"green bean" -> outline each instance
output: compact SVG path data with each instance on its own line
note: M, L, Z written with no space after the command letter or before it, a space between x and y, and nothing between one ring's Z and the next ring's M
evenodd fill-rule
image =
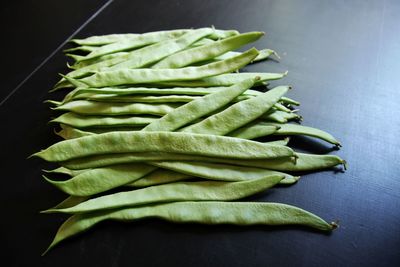
M91 59L90 59L76 63L73 63L75 64L70 67L75 70L78 69L104 61L113 59L119 57L123 57L129 54L129 52L118 52L116 53L105 55Z
M226 89L226 87L188 87L162 88L134 87L129 88L107 87L101 88L77 88L66 95L66 96L63 102L67 102L66 100L71 100L78 95L87 93L98 94L125 95L187 95L200 96L205 95L222 90ZM250 89L243 93L243 95L255 96L263 93L258 91ZM251 77L258 77L255 75Z
M291 175L275 171L260 168L248 167L218 163L207 162L185 161L180 162L178 161L171 161L157 162L153 161L148 163L154 166L179 172L189 175L213 180L233 182L259 179L266 176L277 175L286 178L281 181L284 184L289 184L294 183L301 177L295 177Z
M80 79L79 81L89 87L100 87L117 85L132 84L154 83L161 82L187 80L193 80L225 73L237 70L246 65L258 55L257 50L253 48L237 57L214 63L212 63L198 67L189 67L178 69L125 69L110 71L98 72L92 76Z
M183 133L179 132L153 132L134 131L130 132L115 132L86 136L74 139L59 142L43 150L32 155L40 157L47 161L56 162L64 161L76 158L95 155L113 153L142 152L166 152L217 157L244 159L261 159L285 157L289 157L294 155L294 151L285 146L278 146L270 145L238 138L217 136L213 135Z
M272 134L275 135L304 135L321 139L337 146L341 146L340 142L335 139L332 135L324 131L314 128L311 127L294 124L275 124L267 123L264 125L272 126L276 126L280 128L277 131Z
M137 126L146 125L158 119L157 117L147 116L119 116L117 117L113 116L109 117L101 116L84 116L80 115L70 112L63 114L50 122L55 122L64 124L69 125L75 128L101 127L105 127L128 126Z
M109 190L132 182L139 179L145 175L156 169L156 167L142 163L133 163L126 165L115 165L107 167L87 170L65 181L53 181L44 176L43 177L50 183L62 191L70 195L77 196L89 196Z
M289 89L291 87L285 86L279 86L263 94L235 104L221 112L211 116L196 124L194 124L184 129L185 132L209 134L224 135L254 120L270 109Z
M277 111L278 110L289 113L293 112L293 111L282 104L278 102L276 103L275 103L274 107Z
M279 171L287 171L291 172L319 170L333 167L341 164L346 167L346 161L335 155L317 155L301 153L296 153L296 161L292 158L272 159L233 159L214 157L168 153L130 153L106 154L77 159L61 162L61 165L70 169L82 169L95 168L113 165L116 164L124 164L132 162L168 161L200 161L207 162L222 163L240 166L254 167ZM277 144L285 145L284 141L280 140ZM274 144L274 142L266 142L269 143Z
M179 37L186 34L185 31L172 31L168 32L159 33L161 32L146 33L124 41L117 42L102 46L98 48L81 59L80 61L85 60L92 59L101 56L118 52L131 50L136 48L145 46L156 43L168 41L170 39ZM212 30L208 28L208 32L212 33ZM199 29L198 32L203 29Z
M260 79L256 85L262 84L263 82L271 80L275 80L280 79L287 75L287 72L283 73L229 73L201 79L200 80L182 81L162 82L156 84L168 87L178 86L183 87L203 87L224 86L230 86L239 82L246 79L258 76Z
M253 139L264 136L270 135L276 132L279 128L279 126L275 125L265 125L254 123L253 124L247 125L231 132L227 135L233 137L247 139Z
M245 91L253 86L258 77L256 78L249 79L227 88L207 95L181 106L170 112L158 120L151 123L144 128L143 131L155 131L159 130L168 131L173 131L183 126L224 106L240 95Z
M149 161L166 160L196 160L200 158L198 157L185 154L167 153L157 152L140 152L138 153L124 153L108 154L92 156L80 158L75 159L61 162L60 164L65 167L71 169L77 170L81 169L96 168L118 164L121 164L133 162L145 162ZM211 161L215 158L210 158ZM200 157L202 159L204 157Z
M244 225L303 225L323 231L331 231L337 226L333 223L330 224L319 217L309 212L299 208L285 204L275 203L245 202L219 202L208 201L204 202L175 202L150 206L137 207L131 208L124 208L108 211L103 211L73 215L60 227L53 241L45 253L63 240L87 230L103 220L132 221L140 219L151 218L157 218L177 223L227 224Z
M108 104L110 103L99 102L84 100L75 100L59 106L53 109L56 110L67 111L72 112L83 115L129 115L140 114L161 116L171 112L175 110L180 105L171 103L167 104L162 104L154 103L156 104L136 103L116 103Z
M187 66L197 62L208 60L232 50L239 48L242 46L255 41L262 37L265 34L262 32L250 32L237 35L201 46L179 52L171 55L165 58L152 66L152 68L163 69L179 68Z
M58 212L71 214L89 212L108 209L114 209L124 207L130 207L149 204L156 204L164 202L191 201L227 201L239 199L256 194L274 186L283 179L283 175L269 175L256 179L230 183L232 182L203 181L197 182L182 182L160 185L131 191L123 192L97 197L81 203L73 207L62 209L50 209L43 212L50 213Z
M138 38L142 34L134 34L131 33L127 34L113 34L97 36L93 36L83 39L73 39L70 41L79 45L83 45L100 46L110 44L110 43L121 42ZM217 29L208 37L214 39L221 39L229 37L235 35L239 34L239 32L235 30L219 30ZM179 29L177 30L167 31L151 32L152 35L158 35L156 34L162 35L169 34L172 32L182 32L182 34L194 30L186 29ZM150 34L149 32L145 34Z

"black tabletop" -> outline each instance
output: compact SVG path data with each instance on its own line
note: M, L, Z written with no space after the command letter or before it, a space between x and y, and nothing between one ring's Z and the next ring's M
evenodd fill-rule
M156 0L134 1L100 1L82 1L23 1L18 5L3 7L1 12L9 41L2 44L3 65L7 68L0 91L1 136L0 143L2 217L0 231L3 261L9 266L301 266L400 266L400 169L399 165L400 143L398 136L400 131L399 89L400 79L400 3L394 0L344 1L243 1L235 0L213 1ZM66 197L41 178L41 169L46 167L43 161L35 159L26 160L27 156L59 140L52 132L52 126L47 124L53 114L42 101L54 97L47 92L58 79L57 73L67 71L62 51L68 38L112 33L143 32L166 29L211 26L223 29L236 29L242 32L257 30L266 32L267 36L256 43L255 47L275 49L282 57L281 62L267 61L247 67L245 71L290 72L286 78L272 84L291 84L294 88L288 95L301 102L300 113L304 118L303 124L320 128L330 132L342 142L343 148L336 151L324 143L307 138L295 138L294 144L311 152L337 154L348 160L348 171L329 170L305 175L295 186L275 188L250 199L256 201L265 201L292 204L313 212L329 221L340 220L340 228L328 235L296 227L257 227L178 225L156 220L145 220L131 223L103 222L88 232L66 241L44 257L39 256L50 242L65 216L39 214L39 211L51 207Z

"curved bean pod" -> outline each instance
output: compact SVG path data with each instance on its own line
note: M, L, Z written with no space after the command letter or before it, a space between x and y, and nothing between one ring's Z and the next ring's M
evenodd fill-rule
M100 87L118 85L137 84L141 84L162 82L186 80L194 80L235 71L246 65L254 59L258 54L257 50L253 48L236 57L214 63L212 63L198 67L189 67L178 69L121 69L108 71L98 72L93 75L92 76L80 79L79 82L87 85L87 87Z
M62 191L73 196L89 196L109 190L132 182L137 180L156 169L156 167L141 163L134 163L126 165L117 165L101 168L88 170L81 173L68 180L62 181L53 181L44 176L43 177L50 183Z
M272 134L275 135L304 135L321 139L337 146L341 146L340 142L335 139L332 135L324 131L312 127L304 126L296 124L265 124L267 125L280 127L277 131Z
M70 41L79 45L83 45L100 46L112 43L125 41L134 39L143 34L135 34L130 33L126 34L113 34L97 36L92 36L87 38L81 39L73 39ZM234 35L238 35L240 33L235 30L223 30L215 29L213 33L208 37L214 39L223 39ZM144 34L151 34L155 35L160 34L158 35L170 34L173 32L182 32L182 34L194 30L190 29L176 29L178 30L161 31L146 33Z
M280 79L287 75L287 72L283 73L230 73L218 75L211 77L203 78L199 80L181 81L162 82L156 83L159 85L169 87L177 86L182 87L203 87L226 86L230 86L246 79L258 76L260 79L257 84L258 85L263 83L267 81Z
M77 114L88 115L130 115L140 114L162 116L169 113L174 111L180 105L172 103L167 104L165 103L161 104L155 103L156 104L136 103L116 103L108 104L110 103L92 101L84 100L75 100L59 106L53 109L56 110L67 111L77 113Z
M248 89L252 87L257 79L252 78L227 88L207 95L181 106L170 112L158 120L153 122L145 127L142 131L155 131L159 130L168 131L173 131L187 124L216 110L225 106L238 96Z
M146 125L158 119L157 117L145 116L134 116L136 117L128 116L109 117L101 116L85 116L77 114L70 112L63 114L50 122L55 122L72 126L76 128L100 127L131 126L139 126Z
M72 207L78 205L78 204L83 202L89 199L89 197L85 196L86 197L70 196L52 208L50 209L62 209Z
M256 194L274 186L283 179L283 175L270 175L256 179L237 182L222 182L212 181L190 182L181 182L170 184L160 185L136 190L112 194L91 199L69 208L59 209L48 209L42 213L51 213L58 212L71 214L89 212L107 209L115 209L128 206L130 207L149 204L156 204L164 202L191 201L227 201L239 199Z
M178 172L197 177L213 180L233 182L252 180L272 175L279 175L285 177L281 182L284 184L288 184L295 183L301 177L295 177L288 174L260 168L248 167L208 162L184 161L181 162L177 161L151 162L150 160L149 164L162 168Z
M130 221L147 218L157 218L177 223L227 224L244 225L303 225L323 231L331 231L335 228L335 224L330 224L314 214L299 208L285 204L275 203L245 202L216 202L209 201L205 202L176 202L149 206L129 208L123 208L110 211L103 211L74 215L67 220L59 229L53 241L45 253L63 240L87 230L102 221L107 220Z
M209 134L224 135L258 118L267 111L291 88L287 86L279 86L265 93L255 97L242 101L231 106L221 112L211 116L198 123L192 125L182 130L185 132Z
M217 157L245 159L290 157L294 155L293 150L285 146L270 145L238 138L199 134L193 134L177 132L155 132L134 131L130 132L113 132L88 136L59 142L31 156L37 156L52 162L59 162L81 157L92 156L101 154L116 153L139 152L166 152Z
M214 58L227 52L241 47L247 44L255 41L262 37L265 34L262 32L249 32L230 37L225 39L201 46L179 52L171 55L165 58L152 66L152 68L159 69L165 68L165 69L185 67L194 63L203 61Z

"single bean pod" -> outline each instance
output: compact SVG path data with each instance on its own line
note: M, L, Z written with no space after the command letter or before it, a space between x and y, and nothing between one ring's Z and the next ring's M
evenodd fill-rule
M275 135L304 135L321 139L335 145L340 147L341 146L340 142L335 139L332 135L324 131L312 127L304 126L296 124L265 124L271 126L276 126L280 127L277 131L272 134Z
M79 80L80 83L85 84L89 87L101 87L118 85L141 84L163 82L189 80L194 80L235 71L243 67L253 60L258 54L257 50L253 48L236 57L214 63L212 63L198 67L189 67L178 69L120 69L112 71L104 71L98 72L91 76Z
M104 116L86 116L77 114L75 113L69 112L61 115L55 119L54 118L51 122L59 123L71 126L75 128L101 127L106 127L137 126L141 126L146 125L158 119L160 117L148 116L117 116L119 117L112 116L108 117Z
M285 204L275 203L245 202L219 202L207 201L205 202L175 202L150 206L137 207L131 208L124 208L108 211L101 211L74 215L67 220L59 229L53 241L44 254L60 242L72 236L85 231L102 221L106 220L129 221L133 221L146 218L157 218L177 223L227 224L242 225L302 225L323 231L329 232L336 228L336 224L327 222L314 214L299 208Z
M166 87L172 87L176 86L183 87L207 87L226 86L230 86L246 79L258 76L260 79L256 85L260 85L267 81L280 79L287 75L287 72L283 73L263 73L257 72L259 73L228 73L214 76L200 79L198 80L182 81L160 82L155 84Z
M165 152L194 155L229 158L246 159L261 159L285 157L289 157L294 155L293 150L285 146L275 146L238 138L218 136L214 135L196 134L176 132L156 132L134 131L132 132L113 132L88 136L59 142L42 151L36 153L32 156L38 156L48 161L55 162L65 161L76 158L105 154L136 152Z
M177 108L180 104L172 103L156 103L152 104L142 103L116 103L108 104L110 103L92 101L84 100L75 100L59 106L53 109L57 110L73 112L78 114L87 115L113 115L111 116L120 115L133 115L138 114L151 115L162 116L171 112Z
M50 209L42 212L45 213L52 213L57 212L74 214L109 209L113 209L130 206L129 207L142 205L155 204L166 202L189 201L227 201L240 199L263 191L276 185L279 181L283 179L283 175L270 175L256 179L238 182L203 181L199 182L180 182L169 184L155 186L131 191L121 192L95 198L89 200L72 207L60 209Z
M272 175L280 175L286 178L279 182L283 184L291 184L297 182L300 177L296 177L291 175L275 171L259 168L225 164L208 162L182 161L177 161L151 162L150 160L149 164L162 168L182 173L196 177L206 178L212 180L236 182L239 181L253 180Z
M192 29L176 29L178 30L160 31L152 32L141 34L126 33L124 34L113 34L97 36L92 36L87 38L81 39L72 39L71 42L81 45L101 46L117 42L121 42L138 38L139 36L147 34L151 34L155 37L159 37L164 35L168 35L174 32L177 33L186 33L192 31ZM238 35L240 33L235 30L223 30L215 29L213 33L207 37L214 39L223 39L234 35Z
M135 181L155 170L156 167L141 163L132 163L127 165L117 165L101 168L88 170L81 173L68 180L62 181L53 181L44 176L47 181L62 191L70 195L77 196L89 196L109 190Z

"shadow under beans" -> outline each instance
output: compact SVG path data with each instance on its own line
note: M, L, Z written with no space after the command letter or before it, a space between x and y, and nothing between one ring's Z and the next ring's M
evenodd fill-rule
M290 136L289 146L299 152L311 153L316 154L325 154L330 153L330 152L339 150L340 149L336 146L332 145L321 140L321 141L311 137L301 136Z

